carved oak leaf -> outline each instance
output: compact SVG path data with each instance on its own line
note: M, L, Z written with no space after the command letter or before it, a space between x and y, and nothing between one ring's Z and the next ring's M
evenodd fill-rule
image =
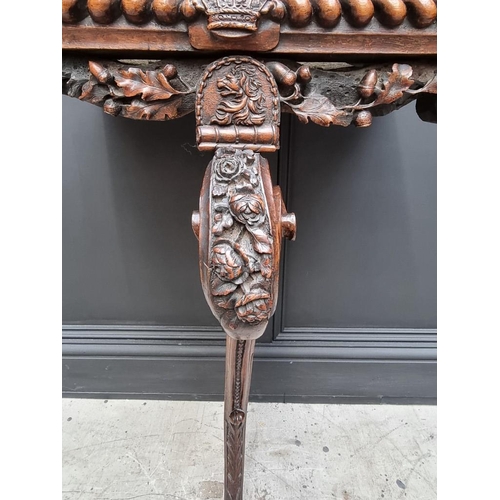
M297 116L300 121L307 124L309 119L313 122L321 126L327 127L331 125L340 125L346 127L352 122L353 115L345 111L337 109L327 97L313 94L308 96L299 104L287 104Z
M79 98L80 100L92 103L98 105L104 102L110 95L110 91L108 87L100 84L94 80L90 80L85 83L82 87L82 92Z
M121 113L125 118L142 119L158 121L164 120L173 119L178 117L178 109L181 103L181 99L173 99L173 100L150 103L138 99L134 99L130 104L124 104Z
M249 232L252 236L254 240L253 242L253 246L256 252L263 254L272 254L272 240L268 236L265 231L257 227L247 226L246 227Z
M258 290L252 291L252 292L245 295L237 301L235 305L236 307L240 307L249 303L253 301L259 300L270 299L270 295L267 291L259 289Z
M130 68L127 70L119 70L115 76L115 81L117 85L123 89L123 92L126 97L132 97L142 95L142 98L147 101L166 100L175 95L185 94L185 92L179 91L173 88L167 78L162 72L152 71L144 71L138 68Z
M389 104L401 98L406 91L414 84L414 80L411 78L413 70L411 66L404 64L397 64L397 63L392 66L392 73L390 73L388 79L384 82L383 89L378 95L376 99L372 104L374 105L383 104Z

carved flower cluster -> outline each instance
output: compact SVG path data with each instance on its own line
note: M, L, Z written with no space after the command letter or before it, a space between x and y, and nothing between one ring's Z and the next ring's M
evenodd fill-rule
M217 181L221 182L226 183L237 177L240 173L242 169L243 165L242 159L238 155L233 157L223 157L219 159L215 162L214 169L215 177Z
M261 322L269 318L271 306L269 293L263 290L259 290L258 292L245 295L236 303L236 314L241 321L247 322L252 324Z
M243 283L248 278L248 273L245 269L245 263L240 252L237 252L233 246L228 242L219 242L212 248L212 261L211 263L213 271L222 281L231 282L236 285Z
M230 211L237 220L243 224L250 226L256 226L261 224L265 221L266 213L262 198L254 194L246 193L242 194L235 194L230 197L229 202Z
M272 249L272 238L264 199L259 186L258 158L252 151L226 148L217 150L212 165L212 177L213 217L212 234L217 238L213 245L210 258L211 278L211 292L220 308L228 310L234 320L253 324L269 319L272 306L270 288Z
M213 196L224 196L228 191L229 184L234 184L233 188L233 192L251 192L258 186L257 171L255 164L255 154L249 150L227 149L223 151L219 149L216 151L212 167L215 180L212 191Z

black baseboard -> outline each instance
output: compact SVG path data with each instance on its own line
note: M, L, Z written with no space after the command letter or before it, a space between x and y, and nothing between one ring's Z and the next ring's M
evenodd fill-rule
M390 404L435 404L437 396L436 379L436 354L435 335L432 331L374 330L365 329L356 331L283 332L274 343L257 344L250 401L274 402ZM224 378L224 336L216 329L174 329L141 327L69 327L64 330L63 351L63 397L118 399L194 400L222 401Z

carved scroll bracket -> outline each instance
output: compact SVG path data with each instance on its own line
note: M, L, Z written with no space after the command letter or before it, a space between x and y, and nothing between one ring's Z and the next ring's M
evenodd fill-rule
M239 340L255 339L262 335L269 319L276 308L281 235L294 236L295 226L294 216L286 213L278 186L273 188L267 162L258 151L275 151L279 146L279 125L280 113L278 88L272 74L264 64L247 57L228 57L215 62L207 68L198 89L195 107L199 150L215 150L215 154L207 169L200 197L200 212L193 215L193 228L199 240L201 278L206 298L214 314L219 320L227 334Z
M224 147L216 150L215 156L207 168L200 199L200 211L193 214L192 227L199 240L201 281L208 304L228 335L239 340L256 339L263 334L269 319L275 311L278 293L280 245L282 235L294 240L295 234L295 215L286 213L279 187L273 188L267 160L251 150Z
M227 334L226 347L225 408L225 500L242 500L246 419L255 340L263 334L277 304L281 242L282 236L295 239L295 215L287 213L279 187L272 185L268 162L260 155L260 151L275 151L279 145L280 97L275 79L269 69L262 63L247 57L228 57L215 62L207 67L197 91L195 106L198 148L202 150L215 150L214 157L207 167L200 196L200 209L192 214L192 227L199 241L200 272L203 290L208 304Z

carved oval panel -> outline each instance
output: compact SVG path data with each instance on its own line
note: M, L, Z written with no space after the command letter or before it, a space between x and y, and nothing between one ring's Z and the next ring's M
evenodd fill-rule
M247 340L262 335L269 319L276 307L279 257L281 236L280 211L276 207L277 202L274 195L267 161L258 154L249 149L224 148L218 148L207 170L200 200L199 240L200 246L200 272L205 296L213 312L229 335L239 340Z

